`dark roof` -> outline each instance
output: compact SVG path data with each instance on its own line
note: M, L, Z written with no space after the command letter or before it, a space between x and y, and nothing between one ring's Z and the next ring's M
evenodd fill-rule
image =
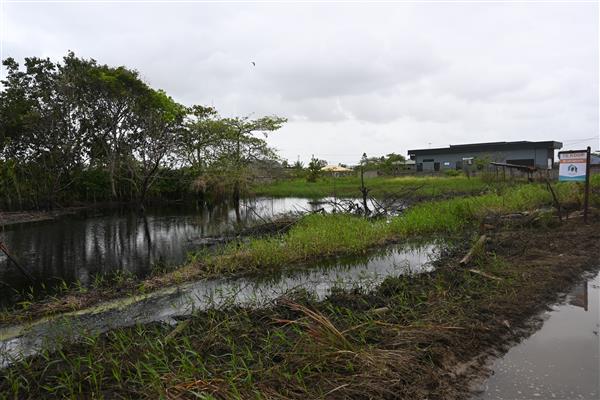
M493 152L514 150L523 149L543 148L552 149L558 149L562 148L562 143L554 141L541 141L537 142L525 141L518 141L514 142L494 142L469 144L451 145L449 147L441 148L420 149L408 150L408 155L438 154L458 153L469 152Z

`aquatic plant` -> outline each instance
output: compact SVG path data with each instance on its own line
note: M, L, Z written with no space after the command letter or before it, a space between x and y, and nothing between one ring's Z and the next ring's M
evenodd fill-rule
M196 265L211 274L263 270L277 268L293 263L341 254L360 254L372 247L391 242L422 236L445 235L457 235L469 228L477 226L485 216L531 210L542 207L552 207L552 196L543 185L531 184L498 189L478 196L459 197L445 200L420 203L408 209L404 214L384 220L369 220L356 216L344 214L317 214L307 215L286 234L280 236L252 240L247 243L235 243L225 248L222 254L207 256ZM582 188L576 185L566 183L557 185L556 190L563 203L581 203ZM600 187L600 180L595 179L593 184ZM600 203L600 198L596 198L594 204Z
M0 372L0 393L10 398L195 398L218 399L409 398L451 398L467 388L465 376L456 375L456 366L490 349L505 346L507 336L526 326L526 321L578 278L599 249L597 227L572 223L568 228L593 238L592 245L574 239L568 242L557 230L543 230L500 233L498 253L493 253L494 243L474 259L471 269L456 269L457 258L449 258L432 273L388 278L380 286L368 291L359 288L335 291L325 300L319 301L298 292L263 309L253 309L230 305L195 313L177 325L152 324L116 329L101 335L85 335L75 344L62 344L60 349L44 351L36 357L23 360ZM514 258L525 248L535 248L536 260L529 255ZM566 255L557 260L553 251L563 251Z

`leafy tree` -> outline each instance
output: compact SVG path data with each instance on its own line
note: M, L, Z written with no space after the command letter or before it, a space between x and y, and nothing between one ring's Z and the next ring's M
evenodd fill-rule
M24 71L19 71L19 65L12 59L5 60L4 64L8 69L7 79L3 81L4 89L0 95L1 105L0 117L3 127L3 156L5 160L12 159L19 163L19 173L31 183L35 198L40 200L50 208L58 202L60 194L73 184L76 169L81 169L86 141L86 124L82 122L80 109L75 100L74 92L59 67L48 59L25 58Z
M287 119L275 116L267 116L252 120L248 117L234 118L224 118L222 122L226 128L226 132L223 145L223 150L217 163L226 170L228 179L231 183L234 203L239 204L241 193L254 181L251 169L252 164L263 161L273 160L278 158L275 150L271 148L263 138L255 136L260 133L266 138L269 133L280 129Z
M187 109L187 113L183 127L180 131L178 137L178 151L182 162L192 167L194 171L199 174L203 173L210 163L217 157L227 129L225 125L220 119L217 112L214 108L195 105Z
M385 156L375 157L367 157L364 153L361 161L361 165L364 170L376 170L384 174L388 175L392 175L402 168L405 161L405 157L401 155L394 153L390 153Z
M188 108L176 102L163 91L151 89L139 76L138 72L122 66L114 67L100 64L93 59L78 58L70 51L61 63L53 63L48 59L26 58L22 67L11 58L2 61L8 73L0 91L0 206L17 207L48 207L77 199L136 200L141 209L149 196L166 192L173 196L195 179L199 186L220 187L232 194L237 204L241 195L259 177L267 172L282 169L275 150L269 147L263 136L279 129L287 119L273 116L258 118L221 118L213 108L196 105ZM175 184L160 184L162 179L182 179Z
M176 144L177 134L182 128L182 124L186 109L175 101L164 92L160 91L151 91L149 96L140 104L140 109L136 109L135 115L137 119L134 124L139 130L138 134L131 139L132 145L131 154L133 155L127 164L130 172L130 178L137 194L137 200L139 207L143 211L145 201L149 190L165 169L173 166L174 160L173 154Z
M324 160L319 160L319 159L312 156L307 168L308 170L307 178L306 178L308 182L316 182L318 178L319 178L321 174L321 169L328 163Z
M147 110L147 104L152 101L155 92L145 84L139 77L137 72L123 67L112 68L105 65L98 65L92 60L87 63L87 69L78 86L79 90L86 93L82 96L90 111L93 123L92 127L95 132L91 149L98 160L106 166L109 173L111 197L118 200L117 185L121 173L128 170L122 168L122 163L133 157L132 152L136 144L143 134L145 118L138 114Z
M293 168L297 170L302 170L304 168L304 164L299 160L298 160L293 164Z

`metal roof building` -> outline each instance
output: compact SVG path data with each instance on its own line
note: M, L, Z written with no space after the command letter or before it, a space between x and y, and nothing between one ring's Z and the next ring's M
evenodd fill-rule
M444 148L416 149L408 151L409 158L416 162L417 171L437 171L451 169L462 169L478 160L484 160L488 162L497 162L534 167L545 169L551 169L554 164L554 151L562 148L562 143L555 141L540 141L536 142L526 141L516 141L514 142L495 142L454 145Z

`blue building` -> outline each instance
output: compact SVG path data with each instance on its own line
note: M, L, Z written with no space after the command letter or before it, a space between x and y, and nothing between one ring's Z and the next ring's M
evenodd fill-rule
M408 151L408 157L416 162L416 171L436 171L452 169L459 170L463 169L479 160L534 167L541 169L552 169L554 165L555 151L562 148L562 143L554 141L540 141L536 142L526 141L517 141L515 142L496 142L453 145L443 148L417 149Z

